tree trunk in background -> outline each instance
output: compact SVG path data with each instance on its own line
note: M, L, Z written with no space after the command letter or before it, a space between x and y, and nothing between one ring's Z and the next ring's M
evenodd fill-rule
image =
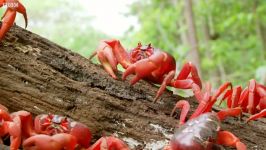
M205 51L204 56L211 61L212 59L212 54L210 44L211 37L210 32L210 28L208 20L208 17L206 16L204 16L203 21L202 27L203 33L204 39L203 37L204 43L203 41ZM210 69L206 72L208 72L208 77L210 81L211 82L213 87L216 87L219 82L217 82L217 78L218 74L216 74L216 69Z
M256 29L259 40L260 39L262 47L262 59L265 60L266 60L266 28L261 22L258 16L256 19Z
M185 0L184 5L185 7L184 11L187 24L188 30L188 38L190 49L188 56L188 60L195 64L198 69L200 76L201 74L200 60L199 49L197 37L196 28L194 18L193 10L192 5L193 5L192 0Z
M14 26L1 43L0 48L0 103L8 107L10 111L26 110L35 115L46 113L53 113L63 115L84 123L91 129L93 136L93 142L103 135L114 135L126 141L130 141L135 140L139 144L132 149L142 150L145 146L147 150L153 149L151 147L147 148L151 143L160 142L166 144L173 133L173 129L176 125L177 119L170 117L171 110L176 102L182 98L167 91L162 95L160 103L151 103L158 89L159 88L142 80L133 86L129 86L129 80L121 81L121 73L118 73L119 80L112 79L104 70L101 66L91 63L85 58L41 37L16 26ZM222 122L222 129L230 131L240 138L247 145L249 150L255 148L259 150L266 149L266 120L264 119L248 124L242 124L235 118L229 118ZM191 105L190 115L194 111L198 104L193 98L187 99ZM245 114L243 119L247 119ZM131 75L128 79L132 79ZM178 116L181 113L177 112Z
M186 29L184 32L181 32L180 37L181 40L184 45L189 45L188 38L188 34ZM178 22L179 26L181 27L185 26L183 25L185 24L183 19L180 19Z
M211 34L215 34L214 28L213 30L210 25L211 23L212 25L212 16L210 15L206 16L205 15L203 19L202 17L203 22L202 27L203 33L204 39L203 37L205 51L205 55L204 56L208 58L211 62L213 60L211 48L210 42L211 40L215 40L217 39L212 39ZM216 87L217 87L222 84L223 81L226 81L226 74L224 68L224 67L220 62L219 65L214 69L209 69L208 72L208 77L210 81L213 85L211 86Z
M258 5L259 5L259 1L257 0L254 1L254 6L253 11L255 12L253 12L255 17L256 25L256 30L258 38L259 39L260 39L262 47L262 56L261 54L262 60L265 60L266 58L266 25L262 23L256 11L257 11Z

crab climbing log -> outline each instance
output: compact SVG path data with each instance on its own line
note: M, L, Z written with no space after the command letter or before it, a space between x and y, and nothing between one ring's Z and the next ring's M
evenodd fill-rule
M160 142L169 143L164 139L169 139L169 135L173 134L173 128L176 126L177 120L169 116L175 103L182 97L172 95L168 90L160 97L160 103L152 103L154 97L158 88L144 81L140 81L135 86L130 86L129 82L132 77L130 77L125 81L121 81L121 73L118 73L118 80L115 80L108 75L101 66L93 64L85 58L41 37L14 25L6 35L0 45L0 103L8 107L10 111L24 110L32 112L35 115L46 113L52 113L67 116L75 120L86 124L91 130L94 142L104 134L109 135L113 134L130 143L129 145L138 145L135 149L151 148L151 143ZM240 123L236 118L225 120L222 124L222 129L230 131L240 138L242 142L248 146L248 149L266 149L265 137L266 129L266 123L265 119L247 124ZM188 100L191 105L191 111L195 110L197 103L194 99Z

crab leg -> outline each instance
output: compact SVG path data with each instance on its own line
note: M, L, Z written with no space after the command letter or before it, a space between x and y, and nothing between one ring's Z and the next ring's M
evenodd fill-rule
M203 98L203 94L201 92L202 84L200 79L196 68L191 62L186 62L188 63L185 63L181 70L176 79L172 80L171 85L173 87L183 89L192 89L195 96L199 103ZM191 77L189 77L189 75L191 72Z
M234 117L242 115L242 109L239 107L234 108L224 109L218 112L217 114L218 118L222 121L223 120L227 117L230 116L234 116Z
M223 97L220 101L218 105L220 106L224 100L227 100L227 104L228 108L231 108L232 100L231 99L231 95L233 91L233 89L228 89L230 90L227 90Z
M185 123L185 120L190 108L190 104L185 100L181 100L177 102L171 113L171 116L173 116L173 115L176 110L177 109L181 109L181 112L179 124L182 125Z
M25 8L18 0L18 7L16 7L16 11L22 14L24 18L25 24L25 28L27 28L28 22L27 13Z
M5 14L2 20L2 25L0 31L0 41L2 40L6 32L9 31L9 30L12 26L14 22L16 15L16 11L10 10L12 9L7 9Z
M202 101L203 97L203 95L201 91L201 87L197 84L191 79L183 79L185 80L180 80L172 81L171 86L176 88L185 89L192 89L197 101L200 103Z
M255 120L259 118L264 117L266 116L266 109L265 109L261 111L260 112L249 117L246 121L247 122L252 121L250 120Z
M232 101L231 108L237 107L239 102L240 94L241 96L242 87L241 86L237 86L233 91L232 96Z
M202 87L202 85L201 80L198 74L197 68L196 67L193 63L189 62L188 62L186 63L185 63L176 79L177 80L187 79L190 73L191 73L191 77L195 84L196 83L201 89Z
M191 79L178 80L174 81L175 71L170 71L163 81L160 88L157 93L155 99L154 97L154 102L156 102L166 88L167 85L171 85L173 87L183 89L192 89L193 92L195 96L199 103L203 98L203 94L202 94L200 86L199 86Z
M240 141L240 139L235 136L235 135L228 131L219 131L217 137L216 143L221 145L234 147L238 150L245 150L247 149L245 144Z
M257 104L257 109L260 110L266 109L266 96L262 98L261 98L258 105Z
M195 111L191 116L190 119L194 118L205 112L210 112L212 107L217 100L217 99L227 88L232 86L230 82L227 82L225 83L219 87L219 88L214 95L215 96L210 96L210 91L205 92L204 96L202 100Z
M5 34L12 26L15 20L16 16L16 12L18 12L22 14L24 18L25 22L25 29L27 26L28 22L26 10L24 6L17 0L9 1L11 0L1 0L0 3L0 7L1 7L6 3L8 4L7 9L4 14L2 18L2 25L0 31L0 40L2 40ZM9 5L10 3L10 7Z
M211 98L210 102L209 102L204 111L205 112L210 112L212 108L212 107L215 103L216 102L218 97L229 87L231 89L232 89L232 85L231 82L227 82L223 84L222 84Z
M248 93L248 88L245 88L241 93L239 102L238 103L239 106L241 106L244 112L247 112L248 98L249 91Z
M260 110L266 109L266 88L262 85L258 85L257 90L257 92L261 98L260 97L259 104L257 105L257 109Z
M228 87L231 89L232 89L232 85L231 82L227 82L223 84L218 88L218 89L214 95L212 99L213 99L213 100L218 98Z
M174 71L170 71L165 77L158 91L157 92L156 97L155 97L153 102L156 102L158 99L163 93L166 88L167 84L168 86L174 78L175 76L175 71L173 70Z
M250 80L248 87L248 103L247 107L248 113L253 114L254 112L254 100L255 100L254 98L255 96L256 82L253 78L252 80Z
M190 119L195 118L202 114L202 113L206 112L206 110L205 112L206 108L209 104L211 99L210 100L211 96L210 98L210 93L205 93L203 98L201 102L200 103L197 108L191 116Z
M232 89L227 90L219 104L220 106L222 102L226 99L227 101L227 106L228 108L232 108L236 107L240 105L240 101L241 97L242 87L240 86L238 86Z

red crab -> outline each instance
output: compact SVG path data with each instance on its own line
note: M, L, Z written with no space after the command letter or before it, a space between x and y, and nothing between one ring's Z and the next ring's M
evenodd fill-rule
M230 108L241 107L243 111L248 113L253 114L253 115L248 118L247 121L253 120L266 116L266 86L260 84L253 79L252 78L249 82L248 87L243 90L241 86L237 86L234 88L230 90L228 90L221 101L222 102L223 100L227 100L227 104L228 108Z
M91 140L91 133L88 127L85 125L79 122L77 122L69 118L58 115L48 114L42 114L44 115L40 115L36 116L34 123L34 129L37 134L56 135L54 134L63 133L67 133L73 136L77 139L77 143L82 147L84 148L88 148Z
M232 108L234 109L223 110L217 113L206 113L202 114L199 116L186 122L187 123L181 126L182 127L177 128L170 142L170 144L165 147L164 150L195 150L193 149L200 150L211 150L218 145L222 145L226 146L235 147L239 150L246 150L246 146L234 135L231 132L227 131L222 131L221 128L220 122L226 118L228 116L237 116L241 114L241 108Z
M123 79L124 81L129 74L135 74L134 78L131 81L131 86L137 82L141 79L144 79L152 82L156 84L162 84L154 100L155 102L163 92L168 85L176 88L185 89L194 89L195 95L200 91L201 87L201 81L198 75L196 67L190 62L186 63L181 70L175 79L176 63L174 57L167 53L158 49L154 48L151 44L144 46L139 42L137 47L128 52L124 49L119 40L104 40L106 41L101 41L95 52L91 55L89 59L92 59L96 54L98 57L98 59L103 66L106 71L115 79L117 79L115 73L117 70L117 65L119 64L126 70L123 74Z
M67 134L71 135L71 138L74 137L77 142L78 146L84 148L88 148L90 143L91 138L91 134L88 127L85 125L81 123L74 121L69 118L51 114L47 115L48 114L38 115L34 120L34 124L33 121L32 116L29 112L24 111L20 111L13 113L13 115L18 116L22 122L21 127L22 131L21 136L23 141L24 140L29 138L31 139L37 143L40 142L41 144L43 140L50 139L46 137L56 135L60 133L67 133L62 135L66 135L65 139L64 136L54 136L52 139L54 138L58 140L62 140L60 142L64 143L64 141L69 140L70 136L69 136ZM48 145L47 144L42 147L37 147L41 149L44 148ZM48 136L37 136L41 134L46 135ZM23 145L27 146L31 145L25 144ZM42 141L37 141L40 139ZM44 137L44 139L41 138Z
M20 0L0 0L0 7L5 6L7 7L7 9L4 14L2 18L2 24L0 30L0 42L4 37L5 33L9 31L9 30L13 25L16 17L16 13L18 12L22 14L24 16L25 24L25 28L27 27L27 23L28 23L26 10L24 6L18 1Z
M76 146L77 142L75 137L73 135L64 133L59 133L61 134L56 134L52 136L41 134L31 137L24 141L23 145L23 149L26 150L32 150L38 148L38 150L63 150L61 149L68 150L74 150ZM88 150L111 150L109 149L116 150L129 150L128 146L122 141L119 139L112 136L108 137L104 137L100 138L97 142L87 149Z

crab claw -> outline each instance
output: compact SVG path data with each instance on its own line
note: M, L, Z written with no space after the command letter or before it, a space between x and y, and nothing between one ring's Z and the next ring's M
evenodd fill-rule
M130 63L130 61L127 53L121 44L119 40L116 40L115 39L111 40L101 41L99 45L93 53L89 58L90 59L92 59L96 54L98 58L98 59L103 66L106 71L112 78L117 79L117 77L115 74L116 70L117 72L117 67L118 63L122 65L123 68L127 68Z
M149 73L153 72L155 69L156 71L157 65L148 59L143 59L139 61L134 64L131 65L127 68L122 77L122 80L125 80L127 76L131 74L135 74L134 78L130 81L131 85L133 85L141 79L144 78L149 75Z
M245 150L247 149L245 144L240 141L240 139L235 136L235 135L228 131L219 131L217 137L218 135L217 140L217 144L220 144L221 145L234 147L238 150Z
M12 26L14 22L16 17L16 13L18 12L22 14L24 18L25 22L25 28L27 27L28 23L27 15L25 7L17 0L4 0L0 1L0 7L4 6L2 5L7 5L7 9L2 18L2 23L0 31L0 40L2 40L6 32L8 32Z
M36 134L33 128L32 116L30 112L24 111L18 111L13 113L12 112L11 117L19 117L21 122L21 127L22 131L21 135L22 133L22 138L25 139L31 136L36 135Z
M10 150L17 150L19 147L21 143L21 122L19 118L20 117L18 117L12 118L12 121L3 121L3 119L0 123L1 124L0 129L0 136L8 134L9 136L10 134L10 142L11 142L10 146Z
M88 150L111 150L109 149L116 150L129 150L128 146L122 141L119 139L112 136L108 137L103 137L99 139L96 143L91 146Z
M142 59L133 64L129 65L125 72L123 74L122 79L125 80L127 76L131 74L135 74L134 78L130 81L131 85L133 85L141 79L146 79L150 81L152 81L156 83L160 83L163 82L163 73L168 73L171 71L175 70L175 62L174 58L170 55L164 52L159 51L155 51L154 54L147 58Z
M90 144L91 139L92 137L91 138L91 133L88 127L85 125L81 123L77 122L72 122L71 124L73 127L70 132L69 134L74 135L72 136L76 137L77 141L79 145L85 148L88 148Z
M64 133L60 133L52 136L41 134L33 136L27 139L23 142L23 149L26 150L63 150L61 149L68 150L74 150L76 146L77 142L75 137L69 134Z

